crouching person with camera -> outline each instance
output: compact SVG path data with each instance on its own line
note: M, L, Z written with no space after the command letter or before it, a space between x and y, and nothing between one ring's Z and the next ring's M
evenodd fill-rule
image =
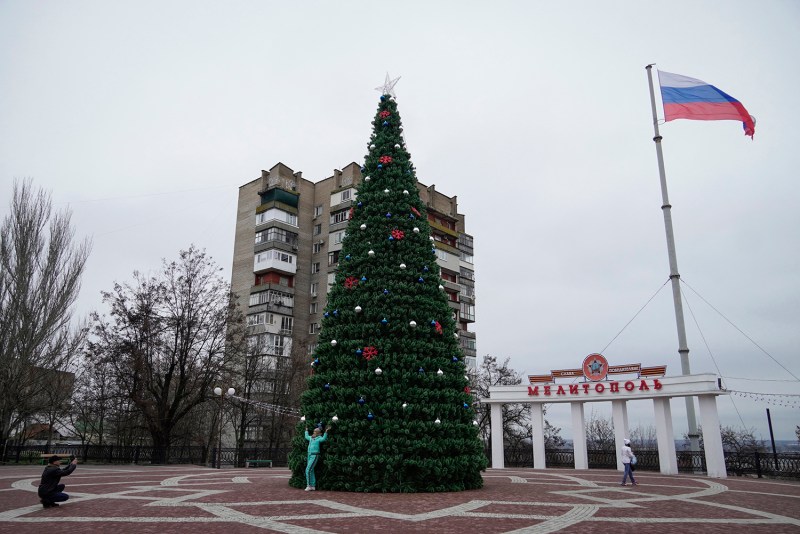
M44 508L58 507L58 502L63 502L69 499L69 495L64 493L65 485L60 483L61 477L70 475L76 468L77 464L77 460L73 455L69 464L65 467L61 469L61 457L54 455L49 458L47 466L42 474L40 484L38 488L38 494L40 501Z

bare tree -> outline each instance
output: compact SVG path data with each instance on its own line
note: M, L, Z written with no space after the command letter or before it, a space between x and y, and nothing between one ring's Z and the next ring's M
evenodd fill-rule
M500 385L514 385L521 384L524 376L509 367L509 357L499 364L496 357L486 355L475 378L475 395L479 398L489 398L489 387ZM504 443L510 447L514 447L532 439L532 425L530 419L530 406L524 402L519 404L504 404L502 410ZM489 444L490 436L490 412L488 406L478 404L476 412L481 437L486 448ZM560 435L561 429L552 425L545 419L544 437L546 448L557 448L564 446L564 440Z
M643 450L657 448L657 435L656 428L652 425L643 426L641 424L635 428L631 429L629 437L631 442L631 446L633 450Z
M498 363L497 358L486 354L478 371L475 381L475 393L478 398L489 398L489 387L501 385L514 385L522 383L522 375L508 366L510 358L506 358L502 363ZM503 404L502 413L503 440L505 444L512 446L530 435L530 406L524 403L514 404ZM486 448L490 444L491 426L489 405L478 404L476 413L480 434Z
M53 389L53 371L66 369L75 357L85 333L81 328L71 331L70 326L82 276L91 246L88 240L75 244L70 211L53 213L50 195L42 190L35 191L29 179L14 184L9 214L0 226L0 393L0 437L5 445L13 430L36 414L52 408L54 402L62 403L47 393L56 393L60 388Z
M720 425L720 433L723 447L723 451L747 454L757 451L762 452L766 450L765 441L755 438L755 429L742 427L724 426ZM700 441L700 448L704 451L704 444L702 428L698 427L698 430L701 436ZM689 445L688 435L684 434L684 448L688 449Z
M167 460L173 431L178 423L197 406L206 401L216 379L228 375L225 365L226 350L237 351L244 341L236 337L240 329L230 327L244 320L234 303L228 285L218 274L220 269L206 253L193 247L181 252L177 261L164 262L161 272L148 278L134 271L134 283L116 284L113 291L103 293L103 300L110 307L109 316L94 314L90 354L92 358L111 363L118 383L141 414L156 450L155 462Z
M586 444L588 450L614 451L616 449L614 429L611 419L602 417L593 410L585 424Z

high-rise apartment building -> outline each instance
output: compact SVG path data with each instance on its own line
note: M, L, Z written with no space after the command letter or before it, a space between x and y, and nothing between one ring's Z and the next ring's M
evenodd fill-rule
M351 207L356 201L356 187L362 180L359 164L352 163L315 184L283 164L279 163L254 180L241 186L239 192L231 284L247 317L248 331L252 348L265 357L289 358L292 348L304 348L309 354L313 352L327 300L328 289L333 284ZM438 193L433 186L418 185L421 199L426 204L442 278L456 322L467 366L474 369L476 365L475 334L467 326L475 321L475 287L473 261L473 237L465 232L465 216L458 213L457 198Z

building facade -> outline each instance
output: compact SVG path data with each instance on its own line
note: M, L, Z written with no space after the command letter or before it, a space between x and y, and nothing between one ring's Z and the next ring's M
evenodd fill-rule
M328 290L333 284L348 220L348 212L356 197L356 188L362 180L359 164L352 163L315 184L282 163L278 163L258 178L239 187L231 286L240 306L246 315L251 352L274 361L272 368L281 369L281 360L287 360L298 351L313 354L327 300ZM428 186L418 183L420 197L426 205L444 286L457 324L460 341L467 367L476 369L476 335L468 329L475 320L475 283L473 261L473 237L465 232L465 216L458 213L457 196L449 197ZM263 393L273 393L268 383Z

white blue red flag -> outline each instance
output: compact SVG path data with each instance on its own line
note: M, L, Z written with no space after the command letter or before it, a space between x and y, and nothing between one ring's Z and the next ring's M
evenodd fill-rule
M746 135L753 137L755 129L755 120L739 101L714 86L700 80L668 72L658 71L660 85L665 117L665 121L680 119L703 120L734 120L741 121Z

